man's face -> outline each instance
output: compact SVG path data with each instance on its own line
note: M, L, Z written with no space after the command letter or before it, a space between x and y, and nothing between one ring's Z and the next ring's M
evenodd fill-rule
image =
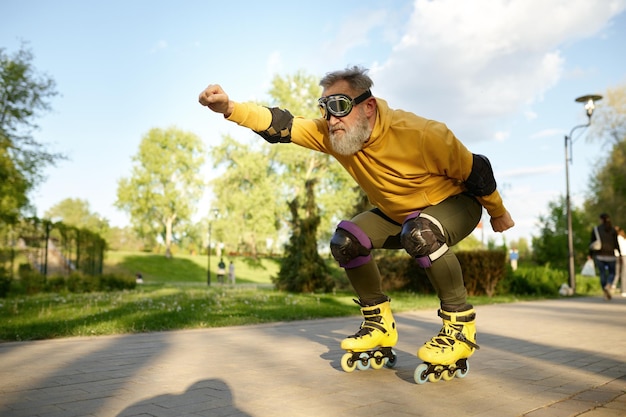
M337 117L330 115L328 122L331 145L334 151L342 155L352 155L360 151L369 138L371 131L368 118L365 113L365 107L363 107L367 101L357 104L348 115L341 117ZM344 81L340 81L324 90L323 95L325 97L335 94L344 94L354 99L355 94L350 89L348 83Z

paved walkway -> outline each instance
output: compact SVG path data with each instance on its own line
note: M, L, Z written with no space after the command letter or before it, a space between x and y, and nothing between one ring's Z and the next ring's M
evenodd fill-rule
M440 323L433 310L396 314L399 330L398 363L394 369L343 372L340 366L341 350L337 347L343 336L354 332L360 321L356 317L225 328L0 344L0 416L7 417L139 416L143 417L224 416L276 417L323 416L362 416L369 417L436 416L551 417L578 416L591 417L626 416L626 299L619 297L610 302L597 298L554 300L478 307L478 340L482 348L470 360L471 369L465 379L419 385L413 382L413 371L419 362L415 356L415 349L439 329Z

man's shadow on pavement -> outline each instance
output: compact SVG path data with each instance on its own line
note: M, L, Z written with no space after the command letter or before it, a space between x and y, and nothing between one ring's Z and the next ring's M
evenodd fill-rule
M201 380L193 384L183 393L178 395L172 394L163 394L131 405L119 413L116 417L148 416L161 417L176 415L202 415L211 416L216 415L245 417L250 415L234 407L231 390L225 382L219 379Z

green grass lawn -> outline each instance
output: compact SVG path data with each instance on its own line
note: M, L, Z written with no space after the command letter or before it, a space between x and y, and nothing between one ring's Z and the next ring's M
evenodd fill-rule
M73 336L99 335L252 324L277 321L339 316L356 313L348 296L318 295L296 295L278 292L267 288L258 288L250 286L238 287L195 285L153 285L147 284L130 291L104 293L66 294L54 294L46 293L0 300L0 315L2 322L0 329L0 341L25 340Z
M212 259L212 286L206 284L206 256L178 256L168 259L163 256L138 252L108 252L105 262L105 273L134 274L141 271L145 282L133 290L110 292L72 293L41 293L34 295L15 294L0 300L0 341L17 341L79 336L103 335L243 325L272 322L359 315L359 308L351 301L354 296L350 291L328 294L293 294L275 290L271 284L271 277L277 274L280 265L272 260L253 261L235 257L237 285L218 285L215 278L217 259ZM434 315L439 302L436 296L399 292L390 294L395 312L420 309L432 309ZM508 296L471 297L469 301L475 305L509 302L539 298Z
M105 256L105 273L126 273L134 275L140 271L146 283L206 283L208 259L206 255L202 256L196 255L177 255L171 258L167 258L161 254L156 254L141 252L120 252L108 251ZM278 260L265 259L257 260L245 257L225 257L224 260L227 265L232 260L235 266L236 280L238 284L271 284L271 277L276 275L279 270ZM214 255L211 258L211 277L212 283L217 283L217 265L220 259Z
M347 292L332 294L294 294L277 291L266 286L259 287L251 285L231 286L230 285L180 284L145 284L132 291L57 294L53 293L43 293L31 296L19 296L0 300L0 341L11 341L45 339L63 337L119 334L197 328L232 326L274 322L358 315L360 309L352 302L353 294ZM390 293L395 312L427 308L432 309L434 315L439 302L435 296L406 293ZM500 296L492 298L476 297L469 300L476 305L518 301L515 297Z

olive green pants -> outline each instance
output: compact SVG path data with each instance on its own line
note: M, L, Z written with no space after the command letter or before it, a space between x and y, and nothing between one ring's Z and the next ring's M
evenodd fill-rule
M471 233L477 225L482 215L482 207L474 197L464 194L460 194L451 197L436 205L425 208L421 212L426 213L436 219L441 223L446 244L450 247L455 245ZM442 304L451 305L461 305L466 304L467 294L459 261L453 252L448 250L444 255L434 261L425 271ZM401 249L400 236L402 225L385 218L377 209L359 214L350 220L357 225L367 234L371 241L374 249ZM382 290L382 278L376 263L373 259L368 263L353 269L346 269L347 276L356 293L362 301L370 302L386 298Z

